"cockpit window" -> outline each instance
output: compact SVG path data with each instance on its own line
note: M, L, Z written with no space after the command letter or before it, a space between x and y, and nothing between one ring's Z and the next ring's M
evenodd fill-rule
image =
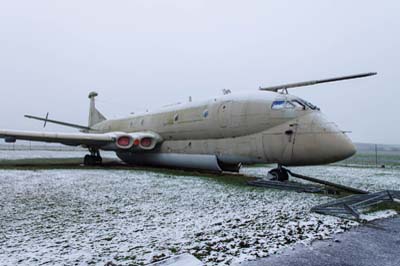
M274 101L272 104L271 109L275 110L279 110L284 108L285 106L285 101L283 100L277 100L279 101Z
M305 103L303 103L300 101L296 100L292 100L292 102L295 106L303 109L304 111L306 108L306 107Z
M288 101L286 101L285 106L286 109L294 109L295 107L295 106L292 102Z
M271 108L271 109L275 110L290 109L300 108L304 110L309 109L315 110L319 110L320 109L316 106L306 101L299 98L298 99L294 99L290 101L281 100L277 100L272 103Z
M305 104L311 108L313 110L319 109L318 108L318 107L309 102L308 102L304 100L302 101L306 103Z
M309 108L313 110L319 110L319 108L311 103L299 98L295 100L293 101L295 101L303 105L303 106L307 106Z
M277 100L272 103L271 109L275 110L288 109L294 109L296 107L292 102L288 101L281 100Z

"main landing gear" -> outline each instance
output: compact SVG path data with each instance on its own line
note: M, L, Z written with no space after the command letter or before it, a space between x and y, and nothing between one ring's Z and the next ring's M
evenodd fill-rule
M289 177L289 173L288 172L282 165L278 164L278 167L273 169L268 172L268 176L272 177L270 179L270 180L283 181L288 181Z
M84 165L87 166L95 166L102 165L102 158L98 149L94 149L90 148L89 151L90 151L90 155L85 155L84 160Z

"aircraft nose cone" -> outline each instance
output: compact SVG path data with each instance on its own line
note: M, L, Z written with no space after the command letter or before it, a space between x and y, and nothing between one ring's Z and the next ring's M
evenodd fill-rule
M339 132L338 133L330 134L322 139L321 141L326 153L327 160L333 162L340 161L348 158L352 156L356 153L356 148L352 142L347 136L345 133Z
M291 165L317 165L337 162L353 156L356 152L356 148L348 136L344 133L333 123L326 120L322 115L318 114L313 117L308 118L311 123L307 121L303 122L303 126L300 125L297 132L291 160Z
M357 151L355 146L351 140L347 136L344 132L343 134L346 139L343 143L342 153L344 158L348 158L354 155L356 152Z
M318 117L314 122L314 128L316 136L316 142L319 146L321 151L321 155L328 163L340 161L348 158L352 156L356 153L356 148L348 136L337 127L336 124L327 121L322 117Z

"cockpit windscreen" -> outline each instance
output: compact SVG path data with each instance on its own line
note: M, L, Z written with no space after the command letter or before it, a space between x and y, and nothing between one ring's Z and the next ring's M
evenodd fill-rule
M320 110L318 107L312 104L311 103L299 98L291 100L277 100L272 103L271 108L271 109L276 110L289 109L300 108L304 110L308 109L315 110Z

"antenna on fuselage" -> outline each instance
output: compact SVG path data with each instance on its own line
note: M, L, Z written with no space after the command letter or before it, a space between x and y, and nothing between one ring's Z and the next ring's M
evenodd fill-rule
M222 89L223 96L224 95L231 94L231 90L229 89Z
M370 73L365 73L346 76L337 77L333 78L319 80L305 81L306 82L291 83L282 85L267 87L259 87L259 90L266 91L279 92L281 89L282 93L288 93L287 89L292 88L308 86L315 85L323 83L326 83L339 81L366 77L375 75L378 73L376 72L368 72Z

